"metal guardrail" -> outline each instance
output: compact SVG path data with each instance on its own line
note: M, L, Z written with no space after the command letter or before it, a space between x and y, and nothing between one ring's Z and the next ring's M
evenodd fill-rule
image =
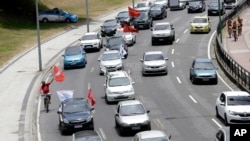
M250 73L239 64L235 61L233 59L224 49L220 39L220 26L218 22L217 29L217 35L215 38L215 46L214 50L217 61L226 74L232 80L237 84L237 86L249 92L250 92ZM221 17L221 27L222 25L221 31L226 25L226 23L227 19L236 17L238 15L244 10L250 6L250 0L243 0L236 9L234 9L229 12L225 14Z

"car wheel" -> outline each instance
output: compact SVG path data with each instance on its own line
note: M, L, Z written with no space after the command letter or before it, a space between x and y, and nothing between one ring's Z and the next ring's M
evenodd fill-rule
M118 125L117 121L115 121L115 127L118 128L119 128L119 123Z
M147 128L147 130L151 130L151 125L149 124Z
M124 131L123 127L119 126L119 133L121 136L124 135Z
M192 84L195 84L195 79L192 75L191 80Z
M136 42L136 38L135 36L134 43L135 45Z
M42 19L43 24L44 23L48 23L48 19L47 18L43 18L45 19Z
M215 85L218 84L218 79L215 79L214 82Z
M227 120L227 117L225 113L224 118L225 127L226 126L230 125L229 124Z
M105 96L105 100L106 104L110 104L110 100L109 102L108 99L106 95Z
M70 23L70 19L68 17L65 21L66 23Z
M60 120L59 122L59 128L61 135L65 135L66 133L66 129L65 131L62 127L62 124Z
M89 124L89 129L92 130L94 130L94 123L93 118L90 125Z

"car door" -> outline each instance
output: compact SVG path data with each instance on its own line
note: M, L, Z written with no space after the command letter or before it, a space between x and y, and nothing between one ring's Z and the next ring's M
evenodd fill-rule
M222 93L219 98L218 100L217 98L217 103L218 101L217 106L219 115L224 118L225 108L226 101L226 97L224 93Z
M119 125L121 123L120 118L120 105L118 104L116 108L115 115L115 120Z

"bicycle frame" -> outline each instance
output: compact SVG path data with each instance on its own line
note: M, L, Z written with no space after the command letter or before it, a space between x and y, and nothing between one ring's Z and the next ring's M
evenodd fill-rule
M46 110L47 114L49 111L49 96L52 94L44 94L42 95L43 97Z

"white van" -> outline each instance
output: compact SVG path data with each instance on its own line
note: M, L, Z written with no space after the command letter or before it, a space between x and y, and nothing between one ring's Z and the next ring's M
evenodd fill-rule
M229 2L225 1L224 4L226 9L233 9L238 7L239 5L239 4L238 0L230 0ZM234 3L234 1L235 1L235 2Z

